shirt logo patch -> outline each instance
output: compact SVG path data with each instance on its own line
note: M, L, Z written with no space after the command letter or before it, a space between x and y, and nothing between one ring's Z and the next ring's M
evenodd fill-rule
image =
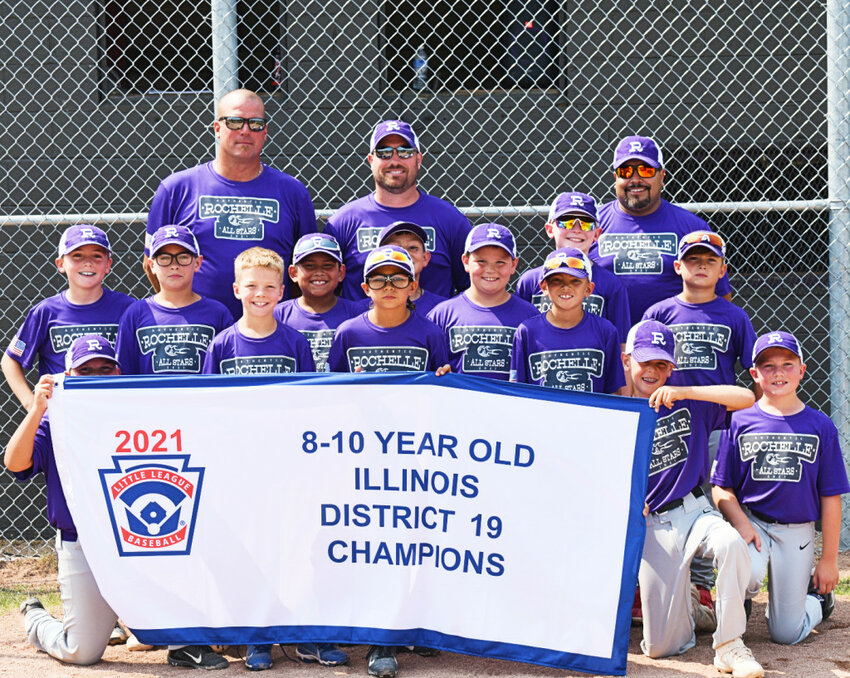
M448 329L448 335L451 353L458 353L463 351L462 372L466 373L487 372L509 374L513 340L517 329L512 327L492 326L456 326Z
M154 373L166 372L189 373L200 373L205 352L215 336L215 330L212 326L196 325L165 325L139 328L136 332L138 346L143 355L152 354L152 369Z
M741 462L753 461L750 470L751 479L758 481L800 482L802 473L802 462L815 463L819 448L819 437L811 434L779 433L750 433L739 435L738 446Z
M359 366L362 372L417 371L426 371L428 364L429 352L426 348L420 347L403 346L393 347L384 346L380 347L352 347L347 350L347 354L350 372L354 372Z
M62 353L66 352L72 343L81 336L88 334L96 334L102 336L106 339L114 346L117 334L118 324L110 324L70 325L65 326L61 325L54 325L49 328L49 337L52 350L56 353Z
M653 475L661 472L685 461L688 455L688 446L685 438L691 434L691 413L686 407L658 419L656 425L649 475Z
M198 204L199 219L215 218L214 237L220 239L260 241L264 239L264 222L277 223L279 219L279 203L276 199L227 196L200 196Z
M593 349L575 349L569 350L547 351L528 355L530 377L535 381L542 381L542 386L570 390L590 392L594 391L591 376L601 378L604 371L604 354L601 350Z
M613 269L614 273L619 275L636 274L660 275L664 268L664 256L676 257L678 241L675 233L611 233L602 235L598 242L598 255L601 257L614 255Z
M731 337L731 330L728 326L700 323L686 323L669 325L675 339L675 348L674 355L678 370L698 369L713 370L717 369L717 353L725 353L729 349Z
M243 375L266 374L293 373L297 371L296 359L289 356L276 356L267 355L263 356L234 357L220 361L220 373L228 375Z
M328 372L327 360L336 330L334 329L325 329L323 330L299 330L301 334L305 337L310 345L317 372Z

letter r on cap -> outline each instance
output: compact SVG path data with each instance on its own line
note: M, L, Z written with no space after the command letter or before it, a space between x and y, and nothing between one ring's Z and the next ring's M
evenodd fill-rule
M81 228L81 233L84 238L90 238L94 237L94 233L92 229L87 228L83 228L82 230Z
M772 333L768 335L768 342L769 344L778 343L782 343L782 336L778 333Z
M666 345L666 342L663 333L659 332L654 332L653 330L652 335L652 345Z
M501 236L500 231L495 228L488 228L487 233L487 239L495 239L499 240Z
M168 227L166 230L165 236L170 238L177 237L178 233L176 228Z
M87 340L88 350L91 351L100 351L101 349L100 343L96 340Z
M583 200L581 196L571 196L571 205L574 206L582 206L583 204Z
M401 128L400 127L397 122L388 122L386 126L386 130L389 131L397 131Z
M642 152L643 148L641 142L635 141L629 142L629 153L635 153Z

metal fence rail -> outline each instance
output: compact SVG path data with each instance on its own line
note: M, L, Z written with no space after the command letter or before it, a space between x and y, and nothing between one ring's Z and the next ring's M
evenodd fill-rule
M781 327L800 333L810 359L803 395L814 405L834 415L846 450L850 451L847 248L850 243L848 148L850 144L850 22L847 2L816 3L734 0L719 5L683 0L616 6L599 0L475 2L374 1L161 3L154 8L137 0L27 3L11 0L0 39L0 247L3 253L0 337L5 345L33 303L65 286L52 261L63 224L78 220L105 224L117 251L109 286L141 297L148 293L139 268L145 215L156 185L165 175L213 156L213 92L237 83L262 93L271 122L264 160L302 180L311 191L319 218L370 190L371 177L364 162L370 130L382 117L403 117L418 131L426 152L420 183L424 189L454 202L474 222L500 220L518 233L522 269L539 264L549 245L541 228L547 204L561 190L584 190L603 202L613 198L610 158L617 139L629 133L651 134L663 145L668 171L666 196L705 217L728 241L735 299L750 313L757 331ZM52 535L43 516L43 495L37 486L18 487L5 472L0 475L0 535L4 554L30 554ZM0 443L4 445L22 414L4 383ZM844 545L850 547L850 518L845 511Z

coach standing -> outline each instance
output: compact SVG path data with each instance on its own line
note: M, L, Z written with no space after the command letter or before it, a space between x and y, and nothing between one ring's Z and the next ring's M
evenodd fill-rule
M352 299L365 298L361 288L363 264L368 253L378 245L379 234L383 227L398 221L414 223L422 227L428 236L426 248L431 254L429 265L421 273L420 287L446 298L468 287L469 282L461 260L466 236L471 227L469 221L450 203L426 193L417 187L417 179L423 158L418 138L408 123L398 120L385 120L377 125L371 137L367 158L375 183L375 191L340 208L328 222L325 232L333 235L341 245L347 274L343 282L342 296Z
M682 279L674 272L673 263L677 259L678 244L682 236L693 231L712 229L702 219L662 198L665 172L661 150L651 138L640 136L626 136L615 148L613 163L616 199L602 206L599 211L599 222L602 232L595 248L591 249L590 257L600 265L616 274L626 287L629 299L632 326L640 321L646 309L654 303L682 292ZM717 284L716 293L729 299L731 288L725 275Z
M146 254L149 237L161 226L175 224L188 226L196 236L204 262L194 278L193 288L196 293L223 302L235 317L241 317L241 306L233 292L233 261L242 251L256 245L276 251L286 262L290 260L294 244L301 235L316 231L315 213L310 195L304 185L296 179L261 162L260 156L268 134L268 124L262 99L250 90L239 89L229 92L220 99L213 127L218 144L215 160L172 174L161 182L152 201L147 223ZM146 273L156 289L155 280L146 267Z

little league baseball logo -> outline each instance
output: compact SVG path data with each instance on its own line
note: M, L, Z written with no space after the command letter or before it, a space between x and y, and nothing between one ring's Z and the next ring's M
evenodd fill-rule
M112 456L115 468L99 470L108 510L120 556L163 555L190 555L204 468L189 468L189 455L161 455L143 457Z

